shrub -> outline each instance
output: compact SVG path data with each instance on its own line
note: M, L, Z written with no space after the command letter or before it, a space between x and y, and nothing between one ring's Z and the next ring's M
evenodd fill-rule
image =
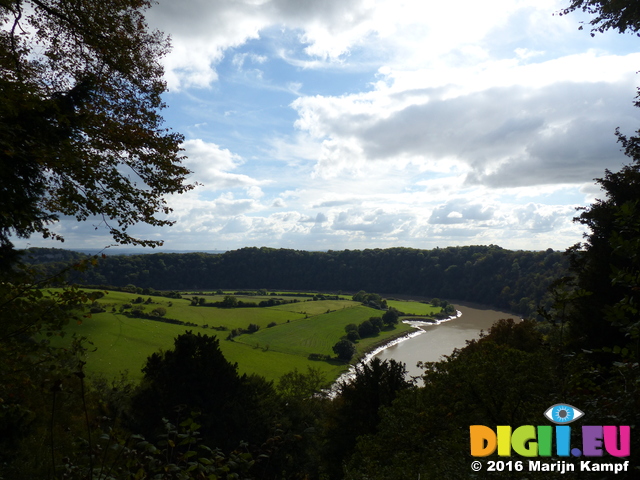
M260 326L256 324L249 324L249 325L247 328L247 332L249 333L253 333L257 332L260 328Z
M152 310L151 314L154 316L163 317L167 312L166 308L159 306Z
M361 338L363 338L377 335L381 330L376 326L369 320L365 320L365 321L361 323L358 327L358 332Z
M383 321L385 325L392 326L398 323L399 319L399 311L393 307L391 307L388 311L384 313L382 317L382 321Z
M334 352L340 360L347 362L351 360L356 351L355 345L351 341L344 339L336 343L333 347Z
M354 343L356 343L359 339L360 341L360 336L357 330L349 330L351 331L347 332L346 338L350 341Z
M384 326L383 318L381 317L370 317L369 321L371 322L374 327L378 328L378 330L382 330L382 329Z

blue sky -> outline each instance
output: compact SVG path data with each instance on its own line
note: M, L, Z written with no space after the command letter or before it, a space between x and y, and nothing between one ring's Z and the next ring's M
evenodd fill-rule
M162 0L148 12L149 24L172 36L173 51L164 59L169 91L164 115L168 127L185 135L186 164L202 187L170 200L175 226L158 230L140 225L132 234L165 241L165 250L227 250L253 245L313 250L399 247L429 248L462 245L495 244L514 250L564 249L582 240L583 227L572 222L576 207L589 204L600 195L592 180L603 175L605 168L617 170L626 162L614 135L615 127L630 135L639 127L639 110L633 106L640 66L640 38L611 32L590 37L588 29L578 30L583 14L553 15L570 1L542 0L455 1L303 0ZM56 228L68 240L62 245L30 238L29 245L97 249L112 243L105 231L64 219Z

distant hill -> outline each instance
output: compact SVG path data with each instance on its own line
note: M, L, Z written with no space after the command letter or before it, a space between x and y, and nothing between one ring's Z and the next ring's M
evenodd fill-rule
M70 263L87 257L87 255L80 252L56 248L31 248L22 251L21 260L23 263L32 264L60 263Z
M108 255L99 261L97 267L85 272L75 272L71 280L81 284L123 286L131 285L158 290L212 290L220 288L244 289L257 288L355 292L359 290L384 294L404 294L479 302L526 316L536 311L539 304L547 302L547 288L552 281L566 274L568 262L563 253L549 249L545 251L510 251L494 245L439 248L428 250L398 247L399 248L311 252L298 250L250 247L218 254L202 253L160 253L136 255ZM61 268L64 263L80 258L83 254L54 249L30 249L31 262L39 258L47 270Z

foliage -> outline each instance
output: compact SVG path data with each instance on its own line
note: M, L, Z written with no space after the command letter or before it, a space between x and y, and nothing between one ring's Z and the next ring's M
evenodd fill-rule
M271 396L273 388L271 384L256 376L238 375L237 364L232 364L226 360L219 346L219 340L215 337L188 332L175 338L173 350L152 354L143 369L144 379L133 400L134 429L150 437L157 432L162 418L179 418L183 410L201 412L202 433L207 443L226 449L235 448L241 441L258 442L267 437L268 427L262 417L263 399Z
M285 289L293 287L300 290L353 291L363 288L367 291L389 292L426 297L452 298L481 303L527 316L536 312L539 306L546 306L551 302L546 289L554 279L566 275L568 262L563 254L550 249L538 252L505 250L494 245L483 246L452 247L429 250L397 248L319 252L310 252L285 249L245 248L220 254L191 253L183 254L112 255L101 261L96 269L73 277L74 281L81 284L125 286L129 284L160 290L210 289L222 284L239 287L248 285L267 284L274 289ZM453 265L459 266L454 276L446 272ZM51 263L45 269L57 268L57 263ZM33 249L30 254L37 255L37 250ZM513 269L515 261L519 269ZM297 305L290 305L296 311Z
M302 400L313 396L319 393L327 384L327 379L319 369L311 367L307 367L307 374L299 372L297 368L281 377L277 384L277 389L285 398Z
M218 448L213 449L204 444L199 436L198 426L192 415L177 426L163 419L164 433L158 436L157 442L151 442L137 434L125 436L116 430L110 429L100 435L100 441L96 446L96 457L102 461L96 466L86 462L87 455L72 459L67 457L59 470L64 478L95 478L109 480L133 480L144 478L170 480L184 480L208 478L231 478L241 480L248 480L252 478L250 471L255 462L250 453L234 451L226 455Z
M606 318L616 327L620 328L636 355L636 361L640 352L640 307L638 303L637 294L640 289L639 281L640 267L640 216L638 209L640 199L622 205L617 213L614 223L615 229L611 235L610 244L613 251L613 257L618 265L625 265L620 267L612 265L611 281L613 286L621 289L622 298L606 311Z
M593 37L596 32L602 33L607 30L612 29L616 30L620 33L624 33L628 31L636 33L640 30L640 6L635 0L571 0L570 6L562 10L560 14L565 15L578 10L583 11L596 17L589 22L592 27L591 34Z
M377 335L380 331L380 328L373 324L371 320L366 320L358 326L358 333L361 338L365 337L369 337Z
M374 433L378 425L380 408L385 406L389 406L400 392L409 388L411 384L406 378L406 369L403 363L392 360L382 361L376 357L370 362L356 367L354 377L349 381L341 382L338 386L338 394L329 408L323 434L324 438L323 457L324 467L331 479L342 478L342 471L343 461L350 457L356 440L359 436Z
M389 326L393 326L397 324L399 320L399 312L396 308L392 307L391 307L383 314L382 319L384 325Z
M3 100L0 105L0 243L6 253L11 246L10 236L28 237L35 233L62 240L48 225L64 215L83 221L97 215L117 242L156 246L160 241L135 239L126 230L139 222L156 226L171 225L171 221L162 217L170 211L164 198L167 194L184 192L194 187L184 183L189 171L181 165L180 146L182 136L162 128L163 119L158 113L164 106L160 96L166 89L159 60L167 51L168 43L161 33L147 29L143 13L151 4L146 0L111 0L99 2L80 0L6 0L0 6L0 94Z
M55 415L61 418L68 417L70 412L60 410L72 405L77 408L78 404L68 396L78 385L78 378L84 375L82 357L87 347L82 337L74 335L67 336L67 348L63 350L54 347L51 341L66 335L63 328L71 321L81 323L90 314L85 312L100 295L97 291L90 295L74 286L45 296L42 289L59 280L63 273L51 278L36 280L36 270L23 265L15 265L9 270L0 270L0 396L0 466L29 440L31 433L37 431L41 436L48 428L47 420ZM47 468L54 453L48 454L41 446L35 454ZM86 268L90 261L79 262L74 268ZM49 428L48 440L54 438L53 428ZM46 445L53 449L52 442Z
M592 294L572 301L569 316L571 334L575 342L584 348L621 347L631 347L637 352L637 333L638 313L633 299L636 291L639 268L636 248L640 234L636 207L640 198L640 150L637 146L640 138L629 139L618 133L627 155L632 157L633 162L625 166L618 172L605 171L605 176L597 180L606 194L605 200L597 200L588 208L583 209L576 221L588 227L590 233L585 236L586 241L571 248L571 270L576 288ZM604 316L611 321L601 321ZM630 345L630 340L635 341L635 346Z
M356 348L354 344L350 341L346 339L342 339L335 344L332 348L334 352L341 361L348 362L354 356L356 352Z
M355 301L361 302L368 305L372 306L376 306L380 307L383 301L380 295L375 293L368 293L363 290L361 290L351 298Z

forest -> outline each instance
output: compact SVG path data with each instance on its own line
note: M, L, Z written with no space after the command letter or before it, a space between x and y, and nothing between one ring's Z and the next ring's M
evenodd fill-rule
M131 255L109 255L99 260L95 268L70 275L70 281L83 285L124 287L128 285L162 291L180 291L215 290L219 288L254 289L258 288L356 292L362 290L384 294L401 294L472 301L511 311L525 317L535 314L540 307L549 306L551 301L547 290L551 283L567 273L568 259L564 253L549 249L541 252L511 251L490 244L485 246L451 247L428 250L400 248L311 252L299 250L249 247L220 254L190 253ZM23 254L26 262L43 264L43 275L50 275L83 258L81 254L55 249L30 249Z

